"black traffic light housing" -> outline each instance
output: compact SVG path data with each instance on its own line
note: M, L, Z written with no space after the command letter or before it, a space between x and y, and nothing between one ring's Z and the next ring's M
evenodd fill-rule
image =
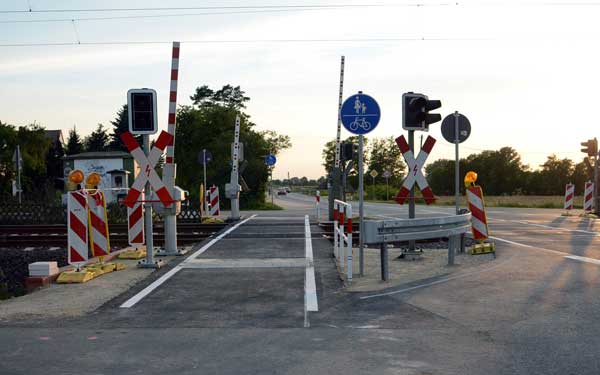
M341 150L341 160L345 161L352 160L354 156L354 151L355 146L353 143L349 142L342 142L340 146Z
M128 104L128 109L129 131L133 134L137 135L142 134L154 134L158 131L157 108L157 95L154 89L132 89L127 92Z
M402 95L402 107L403 111L402 126L404 130L420 130L427 131L430 124L443 120L440 114L432 113L428 113L431 111L441 107L441 101L437 100L431 100L425 95L417 93L409 92Z
M582 146L581 152L585 153L589 156L592 157L597 155L598 153L598 142L596 138L592 139L589 139L589 140L585 142L581 142L581 146Z

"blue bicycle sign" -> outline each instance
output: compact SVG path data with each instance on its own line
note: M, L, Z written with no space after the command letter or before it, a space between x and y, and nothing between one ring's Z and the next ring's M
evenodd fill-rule
M360 135L368 133L376 127L380 119L380 108L377 102L370 96L360 92L345 100L342 106L340 113L342 123L349 132Z

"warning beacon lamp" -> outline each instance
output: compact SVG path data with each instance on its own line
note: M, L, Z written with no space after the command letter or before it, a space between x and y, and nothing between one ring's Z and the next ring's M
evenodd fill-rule
M99 174L94 172L90 174L89 174L87 178L85 180L85 185L86 189L97 189L99 184L100 184L101 178Z
M68 191L73 191L78 189L78 185L82 182L83 182L84 176L83 172L80 170L73 170L68 175L66 187Z
M478 177L477 173L473 171L468 171L470 172L467 172L464 178L464 182L466 187L470 187L470 186L474 185Z

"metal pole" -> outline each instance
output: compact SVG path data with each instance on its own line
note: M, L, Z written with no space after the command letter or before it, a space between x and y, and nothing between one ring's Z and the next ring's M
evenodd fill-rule
M380 249L380 253L381 273L381 277L383 281L387 281L389 277L388 256L388 249L387 242L386 244L385 242L381 244Z
M359 135L358 155L359 183L359 274L361 277L364 276L364 197L363 174L363 151L364 135Z
M153 245L153 223L152 216L153 210L151 201L152 197L150 182L147 180L144 191L144 198L146 202L144 202L145 211L144 214L145 231L146 253L146 259L140 262L138 266L145 268L160 268L160 262L154 262L153 253L154 246ZM150 139L148 134L144 134L143 137L144 152L148 157L150 152Z
M240 118L237 114L236 118L234 134L234 151L232 163L232 169L230 181L231 181L231 188L236 190L236 196L231 199L231 220L239 220L240 216L239 207L239 193L238 189L239 183L238 169L239 153L239 146L240 124Z
M409 199L409 219L415 218L415 188L414 183L410 190ZM408 137L409 147L413 154L415 153L414 146L414 130L408 130ZM413 252L415 249L415 240L409 240L409 251Z
M389 199L389 178L386 178L386 203Z
M595 199L594 200L594 210L596 214L600 214L600 205L598 191L599 191L598 182L598 155L600 154L598 154L594 156L594 188L593 190Z
M207 190L208 189L206 173L206 149L203 149L203 169L204 185L203 189ZM208 215L208 199L205 199L208 197L205 197L204 202L202 203L204 207L204 212L207 213L207 217Z
M21 162L20 147L21 146L17 145L16 152L17 173L17 180L18 186L17 184L18 202L20 206L22 202L22 195L21 174Z
M273 188L272 171L272 166L270 169L270 185L271 199L273 205L274 203L274 192Z
M456 110L454 114L455 122L454 126L455 130L455 199L456 213L458 216L460 210L459 205L459 188L460 190L459 183L459 145L459 112Z

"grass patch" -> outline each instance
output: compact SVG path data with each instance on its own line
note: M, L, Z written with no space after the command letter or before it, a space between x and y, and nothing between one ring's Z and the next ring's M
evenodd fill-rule
M258 204L254 204L250 206L244 207L244 210L263 210L267 211L274 210L283 210L283 207L280 206L276 204L268 202Z

